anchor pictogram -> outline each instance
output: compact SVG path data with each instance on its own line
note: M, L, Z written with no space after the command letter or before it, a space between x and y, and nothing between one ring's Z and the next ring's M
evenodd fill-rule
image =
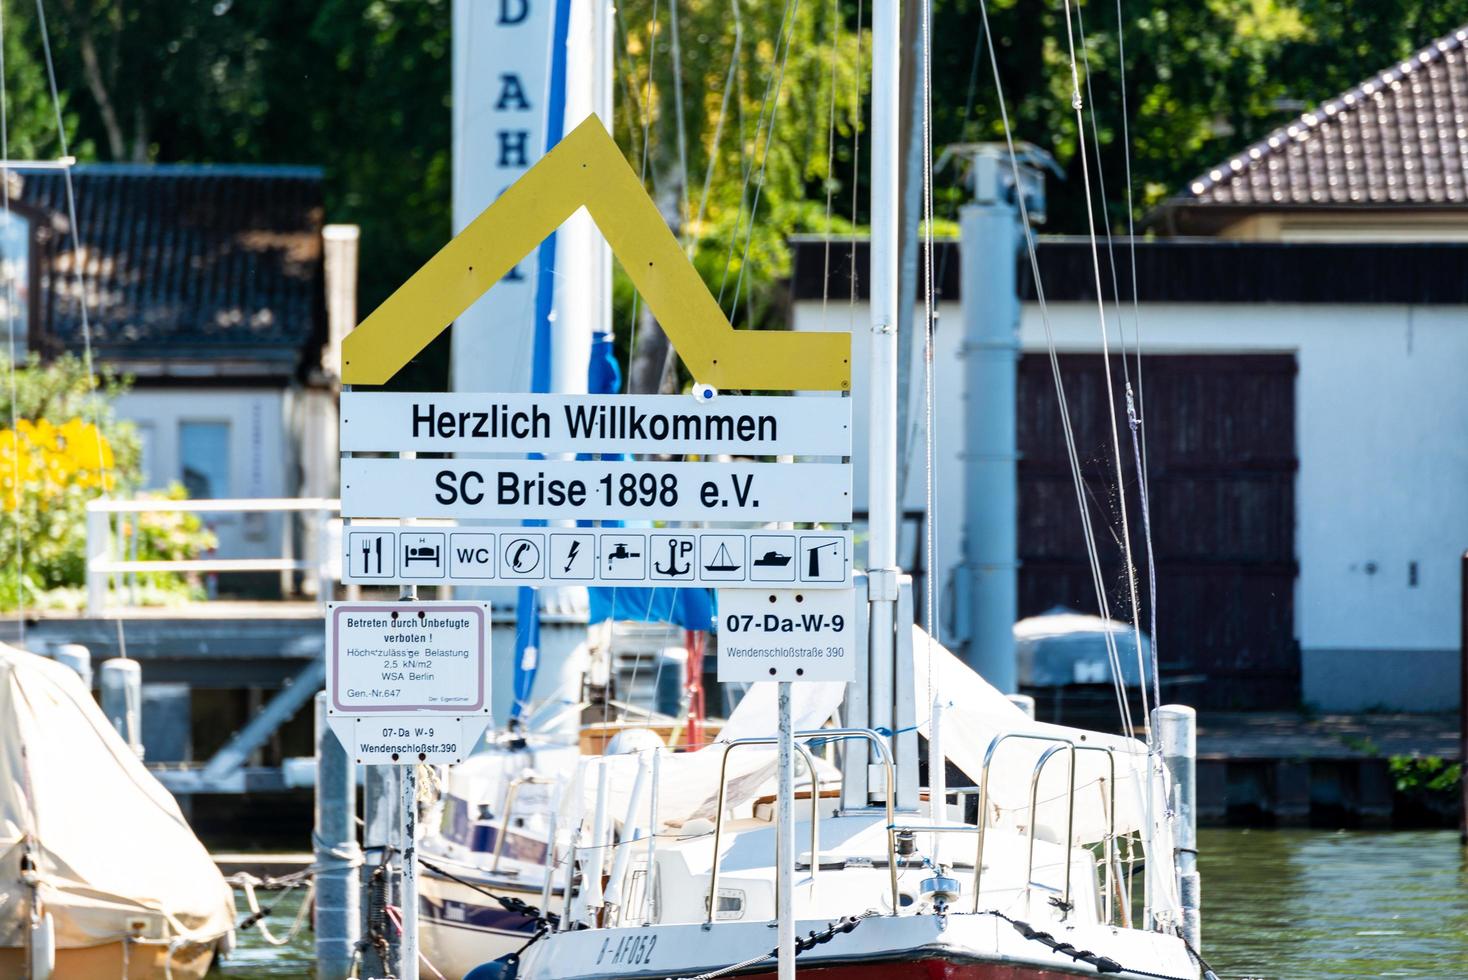
M670 539L668 543L669 553L666 565L654 562L654 569L658 574L668 577L675 577L686 575L691 569L691 565L685 561L680 567L678 560L680 553L685 556L690 555L693 549L693 541L680 539Z

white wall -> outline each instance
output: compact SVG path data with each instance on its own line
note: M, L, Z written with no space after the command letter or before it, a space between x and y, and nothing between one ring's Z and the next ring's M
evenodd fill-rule
M285 419L286 389L165 388L131 390L116 400L117 415L138 425L145 435L145 486L154 490L182 480L182 465L179 449L179 427L182 422L228 422L230 429L228 497L283 497L295 495L293 449L294 444ZM278 556L279 552L279 527L276 515L210 515L208 522L220 537L220 557Z
M1468 387L1461 374L1468 363L1468 307L1171 304L1143 306L1141 323L1145 353L1292 352L1297 358L1297 443L1300 465L1297 487L1297 634L1304 652L1305 698L1326 708L1411 707L1451 708L1456 702L1459 558L1468 544ZM937 502L939 582L945 582L961 555L963 404L962 368L958 354L963 322L958 304L943 304L937 332ZM1097 352L1100 344L1096 310L1092 304L1056 303L1049 308L1057 345L1062 351ZM832 306L823 326L819 302L800 302L793 313L795 329L848 329L847 307ZM865 328L854 335L856 440L865 443ZM1023 310L1021 333L1026 352L1046 350L1039 309L1030 303ZM919 431L905 505L921 508L923 497L922 435ZM865 507L864 455L857 455L857 507ZM916 419L921 424L921 373L913 366ZM1418 586L1408 585L1408 566L1418 562ZM867 321L863 303L854 322Z

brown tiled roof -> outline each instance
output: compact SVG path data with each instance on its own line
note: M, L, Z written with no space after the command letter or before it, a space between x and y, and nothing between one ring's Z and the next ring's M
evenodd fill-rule
M93 347L99 357L114 362L235 359L271 375L294 373L319 342L324 329L321 262L322 176L318 169L305 167L93 164L72 168ZM64 175L56 170L19 171L18 206L50 217L51 230L36 247L36 342L52 351L82 347L81 310L76 297Z
M1243 207L1439 207L1468 204L1468 31L1467 25L1309 112L1197 178L1172 202L1175 206L1216 205Z

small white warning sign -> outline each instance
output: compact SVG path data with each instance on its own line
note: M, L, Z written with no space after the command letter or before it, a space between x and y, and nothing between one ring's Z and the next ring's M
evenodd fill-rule
M490 610L488 602L329 602L326 619L326 683L329 723L352 759L361 764L455 763L464 760L478 742L489 721L489 664Z

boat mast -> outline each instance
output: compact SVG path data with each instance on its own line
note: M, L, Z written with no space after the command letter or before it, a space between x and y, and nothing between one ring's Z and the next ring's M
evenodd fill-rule
M870 608L870 725L877 730L895 731L895 636L899 570L897 563L897 447L899 195L900 43L900 0L875 0L873 11L872 124L870 198L870 313L868 523L869 530L867 567Z

